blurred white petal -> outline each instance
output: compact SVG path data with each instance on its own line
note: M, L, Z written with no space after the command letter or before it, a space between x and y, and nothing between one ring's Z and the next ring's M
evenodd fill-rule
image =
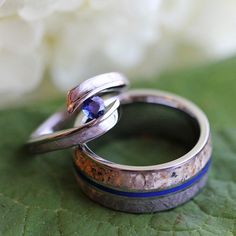
M33 20L43 18L48 16L56 11L65 11L74 10L80 6L82 4L83 0L57 0L59 1L51 0L42 0L38 1L32 0L25 0L25 1L24 5L22 9L20 9L19 14L25 19L29 20Z
M164 27L174 32L179 31L179 33L182 33L186 28L190 21L196 7L196 0L177 0L179 1L173 0L166 0L161 2L161 11L159 12L161 20L162 27Z
M23 0L3 0L1 5L1 0L0 1L0 17L12 15L15 15L17 13L18 9L20 9L23 5Z
M89 1L89 6L95 9L101 9L105 7L107 7L107 5L108 5L113 1L109 0L89 0L88 3Z
M53 13L54 7L54 0L49 1L47 0L38 1L30 0L25 2L24 6L20 9L19 13L21 17L27 20L33 20L42 18L48 16L52 13Z
M5 48L9 50L14 51L28 52L32 50L41 44L42 36L42 26L40 22L27 22L17 17L9 17L7 18L3 18L0 22L0 48Z
M18 53L5 50L0 51L0 94L7 94L14 97L15 95L20 94L31 91L37 87L41 81L43 70L42 60L37 52L26 54Z
M81 6L81 4L85 1L83 0L58 0L57 2L56 0L55 10L60 11L70 11L74 10L80 6Z
M210 57L223 57L233 55L236 51L236 1L232 0L226 0L228 1L220 0L202 0L197 3L195 18L193 18L190 26L186 30L186 36L187 40L193 44L198 45L203 48Z
M4 4L6 0L0 0L0 7Z

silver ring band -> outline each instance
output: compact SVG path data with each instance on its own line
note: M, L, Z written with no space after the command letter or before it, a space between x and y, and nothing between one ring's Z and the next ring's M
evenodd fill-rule
M149 204L143 206L141 198L137 201L137 196L131 194L144 194L149 195L155 193L157 194L153 201L153 197L147 197L147 202L156 203L150 208L155 211L167 209L175 205L167 204L165 208L159 206L165 197L171 203L173 199L178 198L177 205L181 204L194 196L205 183L206 178L211 156L212 149L209 123L205 115L197 106L185 99L170 93L148 90L137 90L132 92L123 93L120 97L121 106L125 104L130 104L139 102L157 104L173 108L183 112L196 121L199 127L199 137L197 142L191 150L183 156L175 160L163 164L148 166L133 166L123 165L108 161L97 155L85 144L80 144L77 149L76 147L74 161L76 168L77 176L80 185L87 195L94 200L104 205L117 210L133 212L149 212ZM161 196L162 201L158 195L162 191L167 191L166 195ZM200 179L196 177L203 171ZM120 192L125 193L125 196L120 196ZM113 200L109 201L104 199L111 199L111 194ZM172 192L177 188L178 192ZM191 180L196 178L196 182ZM119 205L118 202L124 202ZM186 188L189 183L191 185Z
M117 97L129 83L125 77L118 73L107 73L89 79L73 89L68 94L68 98L67 111L64 111L56 113L50 117L38 128L32 134L27 144L27 148L32 154L41 153L63 149L75 146L79 143L84 143L92 140L102 135L112 128L117 123L118 117L117 109L119 106L119 100ZM110 94L110 98L105 100L105 104L107 108L105 114L97 119L92 120L89 122L84 122L86 117L82 116L81 119L80 125L67 129L62 129L66 124L72 120L74 120L81 110L82 104L89 98L96 95L102 96L106 96L106 94Z

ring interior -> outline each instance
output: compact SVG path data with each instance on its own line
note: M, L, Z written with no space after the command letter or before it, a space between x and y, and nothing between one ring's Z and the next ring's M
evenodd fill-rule
M196 119L185 112L174 108L158 104L150 104L139 102L122 105L120 112L120 120L114 128L104 135L88 143L87 146L95 153L105 159L118 164L137 166L144 166L160 164L177 159L189 152L196 144L200 136L200 128Z

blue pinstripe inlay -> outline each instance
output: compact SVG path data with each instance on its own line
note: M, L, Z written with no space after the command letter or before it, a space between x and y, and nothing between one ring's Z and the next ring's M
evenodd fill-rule
M208 161L208 162L202 170L196 175L188 181L178 186L164 190L162 190L154 192L128 192L116 190L99 184L93 181L87 177L76 167L75 168L76 172L79 176L82 179L91 185L103 191L113 194L121 196L129 197L133 197L137 198L142 197L140 198L151 197L157 197L162 196L180 191L185 189L189 187L200 180L207 172L208 171L211 164L211 160Z

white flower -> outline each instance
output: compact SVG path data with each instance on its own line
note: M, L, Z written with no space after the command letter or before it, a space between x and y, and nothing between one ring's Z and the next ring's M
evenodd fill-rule
M72 15L63 17L59 14L52 18L48 19L47 23L50 27L46 31L53 36L57 35L54 49L52 55L52 76L57 85L62 88L67 89L77 84L79 80L92 76L98 73L109 71L122 71L127 72L141 63L145 54L146 48L158 38L159 34L156 25L158 21L154 19L158 17L157 13L160 1L147 0L138 2L134 0L132 5L137 6L130 10L130 4L125 0L120 1L112 1L101 9L91 11L91 8L83 9L83 13L77 12Z
M6 94L10 91L11 93L7 95L12 96L19 93L29 92L37 86L38 86L40 81L42 77L42 63L37 52L31 53L21 53L4 50L0 54L0 74L1 92Z
M232 0L206 0L208 1L201 0L196 4L196 8L195 18L194 16L191 23L191 27L186 28L184 38L193 44L197 45L201 49L205 50L206 56L215 58L224 57L230 56L236 52L236 1Z
M43 59L41 54L39 48L42 42L42 27L40 22L27 22L20 18L16 16L10 16L0 20L0 90L1 94L13 96L22 93L28 92L38 86L42 78L43 74Z
M19 15L23 17L24 19L31 20L40 19L49 16L55 12L56 11L72 11L78 7L80 6L83 1L84 0L56 0L58 1L52 0L39 0L41 1L33 0L25 0L23 6L19 11Z
M144 78L159 73L167 68L186 65L190 63L211 59L216 59L232 55L236 52L236 1L230 0L107 0L0 0L0 93L8 93L21 94L35 89L39 84L46 68L48 70L56 86L64 90L68 89L77 84L82 80L99 73L111 71L120 71L128 75L132 78ZM189 55L180 50L187 46Z

